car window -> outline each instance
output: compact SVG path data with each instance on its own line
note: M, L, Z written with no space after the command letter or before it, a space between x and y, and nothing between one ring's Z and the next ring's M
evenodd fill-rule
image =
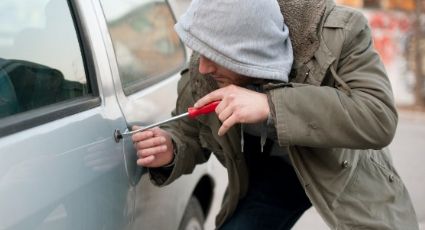
M62 102L85 96L90 93L88 85L80 46L70 9L66 0L0 0L0 119Z
M153 84L171 75L179 70L185 62L185 49L178 37L173 28L175 21L172 13L168 5L165 1L145 0L119 1L111 0L100 0L102 5L107 22L108 27L115 51L121 82L126 95L133 93L145 87Z

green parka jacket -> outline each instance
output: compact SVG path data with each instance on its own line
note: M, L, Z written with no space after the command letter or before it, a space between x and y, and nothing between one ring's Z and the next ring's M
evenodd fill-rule
M267 91L273 111L279 146L288 146L290 158L299 179L313 205L331 229L418 229L416 216L407 191L392 164L390 155L386 147L391 141L394 135L397 123L397 114L394 105L391 87L378 54L374 51L367 21L362 14L351 9L335 5L332 0L324 1L323 13L313 11L317 7L305 0L299 1L279 0L294 46L295 61L290 84L269 83L263 86ZM216 115L201 116L195 121L184 120L162 127L170 132L177 149L174 169L166 174L163 170L150 170L151 180L157 185L161 186L169 184L183 174L190 174L196 165L206 161L212 151L223 165L227 168L229 180L228 192L216 221L217 228L233 213L239 200L246 192L248 184L248 174L243 153L241 154L240 127L236 126L229 130L227 134L221 137L216 134L221 124ZM198 55L194 54L191 60L189 71L184 72L178 86L178 98L174 115L183 113L200 98L216 88L216 84L198 72ZM309 18L319 17L317 27L308 22L299 23L307 14ZM284 178L273 183L286 183ZM310 5L311 12L305 9L305 5ZM304 42L310 43L307 50ZM300 35L300 31L307 36Z

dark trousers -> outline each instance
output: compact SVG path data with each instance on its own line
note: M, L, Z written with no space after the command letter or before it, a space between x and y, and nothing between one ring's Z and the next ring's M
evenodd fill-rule
M245 154L249 168L250 178L249 188L247 194L239 203L234 213L224 224L220 229L223 230L277 230L290 229L307 209L311 207L311 203L307 197L304 190L299 181L292 166L280 157L268 155L272 142L273 141L267 140L265 151L261 154L259 149L260 143L259 139L245 134Z

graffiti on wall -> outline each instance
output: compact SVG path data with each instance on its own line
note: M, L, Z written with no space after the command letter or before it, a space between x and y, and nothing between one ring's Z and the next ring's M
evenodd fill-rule
M408 42L413 33L412 28L412 21L407 14L400 12L391 12L377 11L373 11L366 14L369 20L370 25L372 30L373 38L374 45L383 60L386 65L392 65L396 58L400 56L404 56L407 48Z
M408 60L409 45L414 36L413 19L411 15L405 12L397 11L370 10L364 12L369 21L372 32L374 46L381 58L384 64L393 87L396 103L405 105L413 103L413 91L414 77L413 72L409 66Z

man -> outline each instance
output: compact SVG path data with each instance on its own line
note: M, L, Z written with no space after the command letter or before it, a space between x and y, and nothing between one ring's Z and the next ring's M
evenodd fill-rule
M223 38L209 33L210 37L197 37L192 32L200 29L201 21L205 20L203 27L215 22L191 7L204 5L211 15L222 11L221 7L230 1L200 1L193 1L185 17L193 19L179 21L176 30L185 43L196 51L191 60L189 71L182 74L178 90L179 96L174 114L181 113L194 104L198 107L216 100L221 101L216 110L217 115L203 116L194 121L183 120L158 129L134 134L133 140L138 151L138 165L149 167L152 180L156 185L167 185L183 174L191 173L196 164L205 162L211 150L228 170L229 186L222 208L216 219L217 229L290 229L303 212L312 204L331 229L418 229L417 221L408 193L392 164L390 155L386 147L393 138L397 122L397 115L393 102L391 87L382 64L372 45L370 32L365 18L356 11L338 6L331 0L300 1L278 0L289 30L294 51L294 61L289 83L264 78L260 79L224 65L219 59L208 58L209 52L191 43L200 39L206 47L212 47ZM237 15L240 8L236 7L234 13L221 18L231 19ZM223 55L220 57L231 61L239 56ZM264 50L268 50L269 46L258 44ZM242 26L250 21L238 20Z

